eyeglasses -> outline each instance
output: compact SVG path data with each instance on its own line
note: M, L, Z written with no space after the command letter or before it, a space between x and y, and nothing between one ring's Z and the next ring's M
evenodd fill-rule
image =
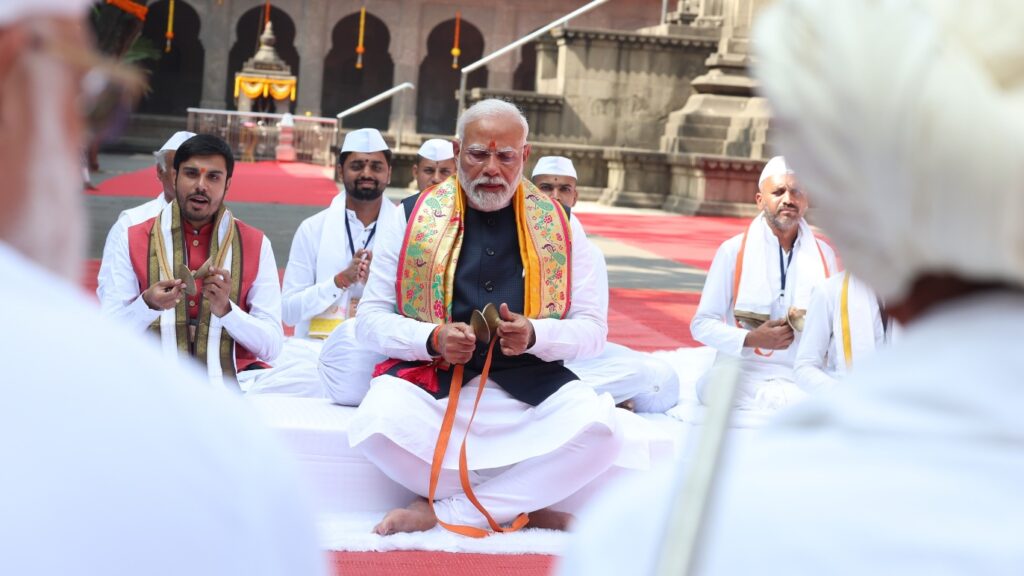
M489 149L479 145L471 145L464 149L465 156L470 163L477 165L488 163L492 155L496 157L499 163L503 165L513 165L521 158L521 148L517 149L510 147L505 147L499 150Z
M83 49L60 40L49 34L37 29L30 44L33 49L55 57L81 73L77 102L80 114L85 123L90 138L97 142L107 141L116 137L126 125L133 105L145 88L144 77L137 69L100 54L91 49Z

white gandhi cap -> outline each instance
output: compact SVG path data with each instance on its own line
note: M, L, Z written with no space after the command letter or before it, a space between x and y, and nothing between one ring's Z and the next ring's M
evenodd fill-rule
M760 188L766 180L775 176L790 174L794 174L794 171L791 169L783 156L775 156L766 163L758 180L758 187Z
M568 158L560 156L546 156L540 158L535 166L531 177L542 175L567 176L575 179L578 177L572 161Z
M158 151L158 152L171 151L176 151L183 142L197 135L195 133L187 131L178 131L168 139Z
M346 135L340 152L352 152L369 153L387 150L389 149L381 134L377 129L369 128L364 128L350 132Z
M1 0L0 5L0 27L31 16L50 16L80 18L84 16L92 2L88 0Z
M438 162L454 158L454 151L452 142L442 139L429 139L422 144L418 152L419 156L431 161Z

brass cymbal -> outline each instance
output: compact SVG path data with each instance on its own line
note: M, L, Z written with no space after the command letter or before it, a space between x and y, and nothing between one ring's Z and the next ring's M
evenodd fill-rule
M184 263L179 263L175 269L175 278L184 281L184 285L183 290L188 296L192 296L196 294L195 277L193 274Z
M478 341L487 344L495 337L497 329L501 321L498 309L493 303L489 303L481 310L474 310L471 315L470 325Z
M802 332L805 324L806 310L793 307L791 307L787 316L787 322L792 329L797 332Z
M486 320L482 312L478 310L473 310L471 314L470 325L478 342L486 344L490 343L491 334Z

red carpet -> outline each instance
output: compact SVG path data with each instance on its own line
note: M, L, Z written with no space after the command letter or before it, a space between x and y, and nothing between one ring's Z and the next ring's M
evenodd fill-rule
M337 188L325 167L301 163L284 163L268 162L248 163L236 162L228 197L231 202L243 202L327 206L337 193ZM154 197L160 190L154 168L147 168L110 178L99 185L97 189L88 191L91 195L110 196L135 196L147 198Z
M646 214L642 215L587 213L577 213L588 235L596 235L615 240L646 250L664 258L706 270L710 267L711 262L718 247L725 240L742 232L749 223L749 219Z
M549 573L555 560L551 555L501 555L412 551L392 551L387 553L371 552L331 552L332 569L339 576L380 576L384 575L407 576L474 576L478 575L497 576L542 576Z
M608 323L609 327L608 340L641 351L647 351L699 346L691 337L689 325L700 299L700 294L660 290L610 288Z

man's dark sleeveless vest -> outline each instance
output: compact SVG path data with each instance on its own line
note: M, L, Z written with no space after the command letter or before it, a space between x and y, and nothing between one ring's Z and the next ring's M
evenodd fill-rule
M473 309L481 309L489 302L497 306L506 302L511 311L521 314L524 306L524 290L523 267L519 249L514 208L510 206L495 212L481 212L468 207L465 212L464 233L455 275L452 305L452 321L468 323ZM515 398L530 405L537 405L565 384L579 378L559 361L546 362L528 353L511 357L503 355L497 343L494 348L489 377ZM464 383L481 373L486 356L487 346L478 342L476 352L464 368ZM433 395L438 399L448 396L452 372L438 370L439 391ZM410 216L418 195L403 200L406 217ZM397 371L413 364L403 362L390 369L387 374L396 375Z

